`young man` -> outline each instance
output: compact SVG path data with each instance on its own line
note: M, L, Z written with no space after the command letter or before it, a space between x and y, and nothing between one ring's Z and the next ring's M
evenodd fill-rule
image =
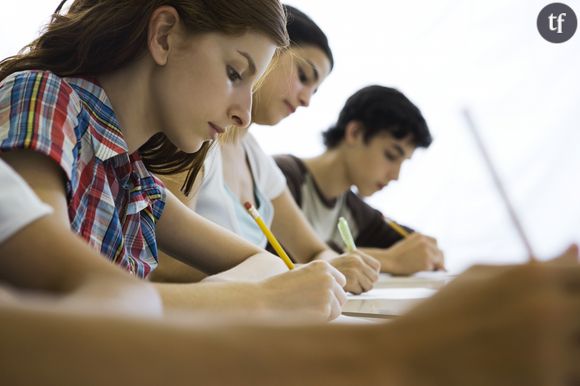
M364 252L381 261L382 271L397 274L409 274L423 270L443 269L444 257L434 238L415 232L404 238L387 224L382 213L366 204L361 197L368 196L382 189L390 182L398 179L402 163L411 157L416 148L430 146L432 138L421 112L405 95L395 89L375 85L361 89L349 98L343 108L335 125L323 133L326 152L311 159L300 159L291 155L280 155L275 158L286 177L288 186L294 198L320 237L335 249L341 249L342 243L336 226L338 218L342 216L349 220L357 246ZM358 195L350 190L353 185L358 189Z

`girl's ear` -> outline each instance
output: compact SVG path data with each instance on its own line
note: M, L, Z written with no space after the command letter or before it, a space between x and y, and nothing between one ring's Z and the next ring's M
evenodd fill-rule
M364 131L362 127L362 123L357 121L350 121L345 128L345 132L344 143L349 146L355 144L360 141L363 137Z
M148 30L148 49L155 63L162 66L166 64L171 50L175 44L178 31L179 14L177 12L172 6L161 6L154 11L149 21Z

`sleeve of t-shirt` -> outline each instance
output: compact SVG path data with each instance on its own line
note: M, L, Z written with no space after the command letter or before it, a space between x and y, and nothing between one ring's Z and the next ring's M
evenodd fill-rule
M77 143L81 133L76 133L80 108L80 99L71 86L59 77L49 71L22 71L10 75L0 82L0 151L8 151L14 149L30 149L46 155L55 161L63 170L70 181L76 167L75 155L78 150Z
M272 156L266 154L259 145L253 136L248 133L243 139L245 148L254 172L255 182L265 196L271 200L282 194L286 187L286 180L283 174L275 162Z
M358 227L359 232L356 238L355 242L358 247L379 248L388 248L403 238L387 224L382 213L369 205L353 192L347 194L346 204L353 216ZM407 231L412 232L412 228L404 227Z
M290 155L286 154L287 155L278 155L274 156L274 159L280 169L286 178L287 186L299 207L301 204L301 190L305 177L305 173L303 172L298 159Z
M46 204L42 203L32 190L19 175L4 162L0 160L0 192L0 244L25 226L42 217L52 212L52 208Z

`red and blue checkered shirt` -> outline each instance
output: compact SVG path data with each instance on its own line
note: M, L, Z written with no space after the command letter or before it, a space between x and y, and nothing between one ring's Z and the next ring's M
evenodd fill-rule
M32 149L48 156L60 165L67 177L66 190L71 228L104 255L117 264L140 277L146 277L157 265L157 245L155 235L155 224L161 216L165 202L165 189L162 183L146 169L137 152L130 154L111 105L103 89L93 81L79 78L61 78L48 71L23 71L12 74L0 82L0 152L12 149Z

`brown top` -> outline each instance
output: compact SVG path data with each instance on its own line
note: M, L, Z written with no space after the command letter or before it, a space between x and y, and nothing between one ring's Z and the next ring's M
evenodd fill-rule
M349 190L335 200L328 201L322 194L302 160L292 155L279 155L274 157L278 165L286 177L288 187L294 198L317 233L329 246L338 251L343 251L343 244L337 229L338 218L342 216L346 218L349 223L357 247L387 248L403 238L387 224L382 213L365 203L361 197ZM411 228L403 227L411 232Z

